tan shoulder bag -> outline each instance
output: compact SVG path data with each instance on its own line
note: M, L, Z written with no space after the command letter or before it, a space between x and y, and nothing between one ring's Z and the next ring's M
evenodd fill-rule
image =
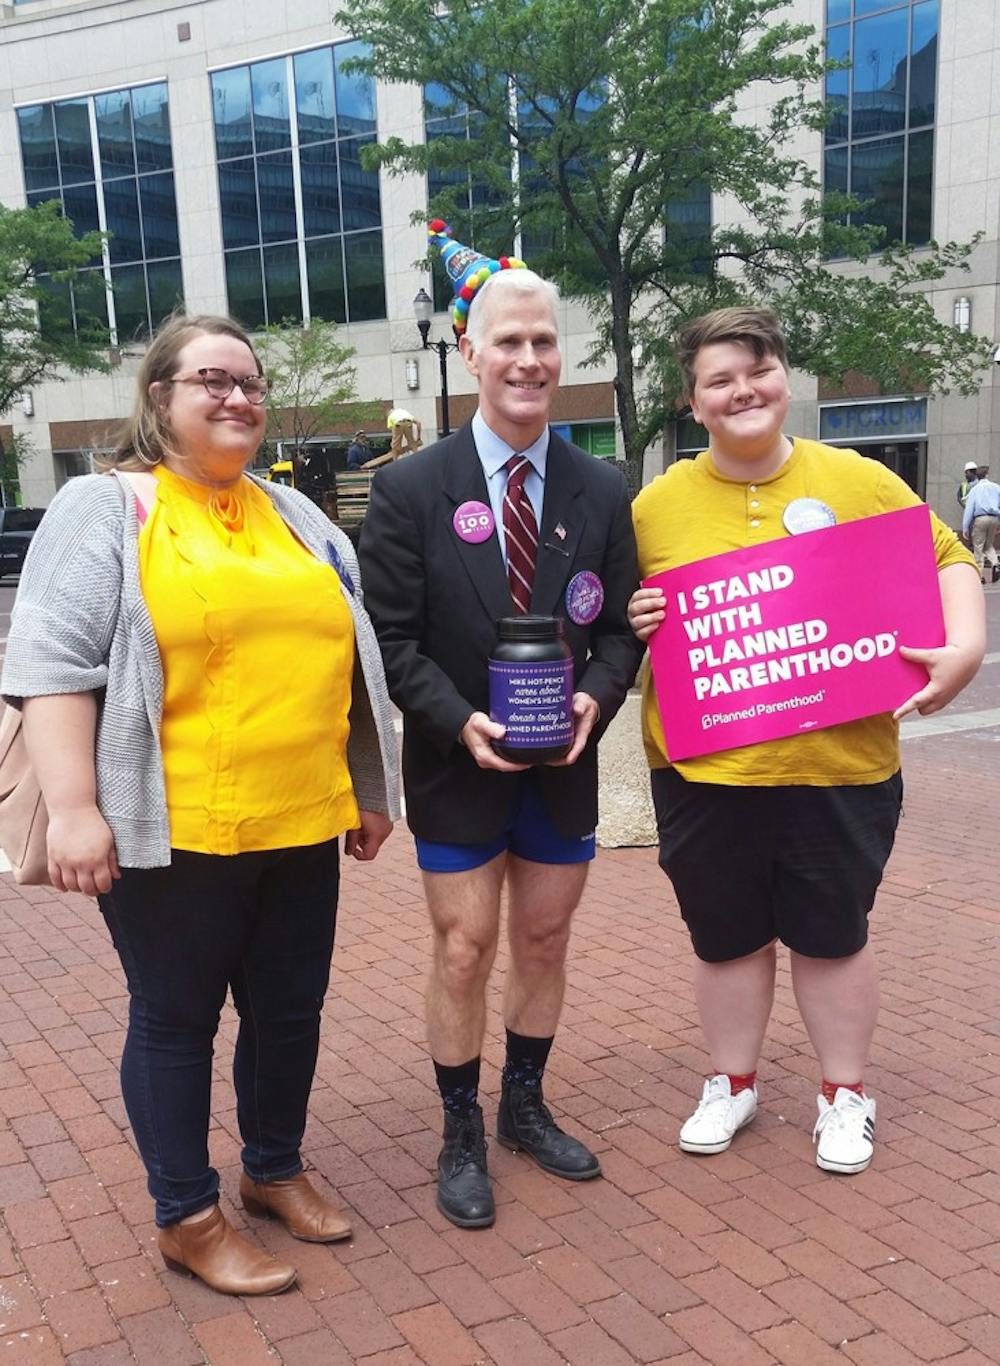
M16 883L31 885L48 884L46 835L48 818L38 781L29 760L22 730L22 716L20 710L4 704L0 719L0 847L8 857Z

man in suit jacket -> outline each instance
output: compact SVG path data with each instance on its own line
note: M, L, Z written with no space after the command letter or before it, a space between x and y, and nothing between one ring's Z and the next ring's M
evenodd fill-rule
M458 1226L486 1226L495 1218L478 1096L479 1062L485 1026L485 991L497 944L502 886L507 882L510 961L503 1004L508 1046L496 1136L506 1146L529 1153L544 1170L575 1181L600 1175L599 1161L581 1143L560 1130L542 1101L541 1080L562 1004L570 920L583 891L597 816L597 739L623 701L640 659L625 611L638 577L627 489L620 472L565 442L547 424L561 366L553 287L525 269L503 269L475 299L459 348L467 367L479 382L479 409L471 423L420 455L382 470L374 482L360 547L368 608L377 629L391 692L404 717L403 771L409 823L414 834L435 938L427 1000L428 1038L445 1112L444 1145L439 1162L438 1205ZM574 739L568 755L557 764L528 769L503 760L491 746L505 731L489 717L487 662L496 641L496 619L515 615L502 513L512 455L524 455L531 464L525 484L539 538L529 610L562 617L575 664ZM600 578L604 602L592 620L573 621L567 613L567 588L582 570ZM491 511L494 528L484 541L463 540L455 511L471 501Z

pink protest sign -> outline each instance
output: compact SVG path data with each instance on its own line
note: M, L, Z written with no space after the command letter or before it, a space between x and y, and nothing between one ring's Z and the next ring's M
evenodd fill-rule
M932 647L944 643L944 627L928 508L921 505L719 555L651 576L643 585L662 589L667 599L666 618L648 643L669 758L677 760L756 743L893 710L927 682L926 670L899 657L898 646Z

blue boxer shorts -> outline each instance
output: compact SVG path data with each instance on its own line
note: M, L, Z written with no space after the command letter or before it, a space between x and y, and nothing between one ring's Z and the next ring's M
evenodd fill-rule
M465 872L484 865L506 850L524 860L544 864L561 865L591 861L595 856L595 838L593 833L582 837L566 837L556 829L548 813L535 774L528 772L521 776L517 795L505 830L493 841L483 844L439 843L416 838L418 864L422 870L436 873Z

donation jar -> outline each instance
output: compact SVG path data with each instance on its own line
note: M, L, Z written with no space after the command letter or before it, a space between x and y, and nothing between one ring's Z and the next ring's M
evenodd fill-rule
M573 662L571 650L563 638L563 623L560 618L526 614L497 621L497 639L489 663L490 719L507 727L504 738L493 742L496 753L511 762L535 766L560 759L570 750L573 737Z

